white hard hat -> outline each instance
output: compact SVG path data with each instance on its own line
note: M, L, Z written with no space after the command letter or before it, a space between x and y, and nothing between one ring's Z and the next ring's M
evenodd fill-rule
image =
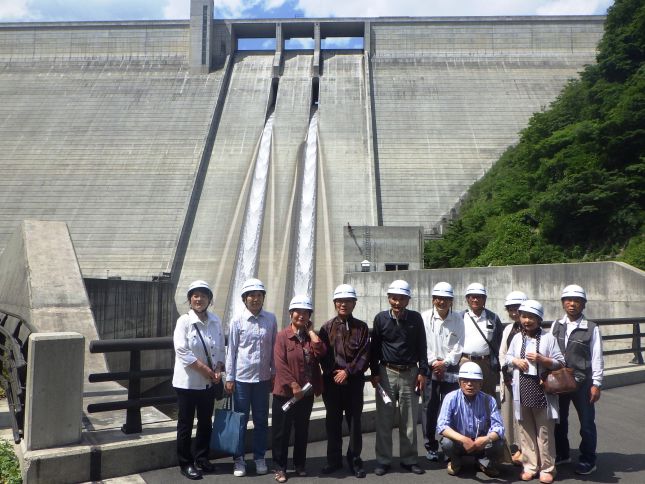
M403 280L394 280L390 285L387 291L387 294L398 294L407 296L411 298L411 289L410 284Z
M514 305L519 305L528 299L527 295L521 291L511 291L506 297L504 304L506 307Z
M462 364L459 370L458 378L474 380L483 380L483 376L482 371L478 364L473 362L469 361Z
M260 279L252 278L247 280L242 284L241 292L242 298L247 292L258 291L263 291L266 295L266 290L264 285Z
M541 303L535 300L527 299L526 301L522 302L519 308L519 312L527 312L536 315L541 319L543 319L544 313L544 309Z
M465 292L465 295L477 294L487 296L487 293L485 288L482 284L478 283L471 283L467 288Z
M311 298L306 295L296 295L291 299L289 306L289 311L296 309L307 309L313 312L313 306Z
M433 288L431 294L432 296L436 296L454 298L454 292L452 287L449 283L445 282L438 282Z
M356 290L350 285L346 284L342 284L338 286L334 291L332 300L341 299L352 299L357 300Z
M194 290L201 289L205 291L209 295L210 299L213 299L213 293L209 285L206 281L200 280L194 280L189 286L187 290L187 298L190 299L191 295Z
M581 298L587 301L586 291L579 285L572 284L565 287L562 292L561 299L567 298L571 298L576 297Z

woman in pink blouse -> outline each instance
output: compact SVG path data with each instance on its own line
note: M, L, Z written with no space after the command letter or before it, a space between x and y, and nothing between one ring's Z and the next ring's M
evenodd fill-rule
M282 483L287 481L286 473L289 441L292 427L295 427L295 435L293 461L298 476L307 476L305 468L309 421L313 405L314 397L322 393L322 380L319 363L321 357L326 354L326 347L313 329L313 323L310 318L313 311L311 299L306 296L295 296L289 304L290 325L278 333L274 349L274 354L276 373L273 389L272 418L273 448L272 452L275 469L275 480ZM293 398L297 401L289 409L283 410L283 405ZM303 388L308 383L312 385L311 390L304 392Z

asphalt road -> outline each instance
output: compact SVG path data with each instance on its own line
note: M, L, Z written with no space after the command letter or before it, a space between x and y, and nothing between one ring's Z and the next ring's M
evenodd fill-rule
M598 470L589 476L578 476L573 472L579 439L575 409L571 407L570 430L573 464L558 467L556 482L568 483L581 482L645 484L645 383L604 391L597 407L596 420L598 431ZM367 475L366 479L356 479L343 470L329 476L320 476L320 470L325 464L326 442L310 442L308 447L307 470L310 476L302 478L290 473L288 482L296 484L344 482L369 483L395 483L399 484L431 482L437 484L458 483L471 480L478 482L519 482L520 467L502 466L499 478L489 478L480 472L475 472L475 467L466 465L458 477L447 476L444 464L426 462L421 439L421 429L419 429L419 463L427 472L421 476L413 475L400 468L396 460L390 472L382 477L374 476L373 471L375 466L374 453L375 433L364 434L363 453ZM219 468L214 474L204 476L203 483L266 483L273 482L273 475L256 476L251 471L253 464L246 464L250 474L243 478L237 478L232 475L232 462L229 458L213 461ZM180 475L178 466L144 473L136 477L150 484L163 484L189 481ZM397 430L394 434L394 456L398 454Z

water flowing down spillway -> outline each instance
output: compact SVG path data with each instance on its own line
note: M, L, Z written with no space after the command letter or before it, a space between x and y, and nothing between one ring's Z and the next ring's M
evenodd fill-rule
M227 324L236 315L244 309L240 289L245 280L252 277L256 277L257 273L260 245L265 208L265 204L271 152L271 148L274 114L271 114L267 120L263 131L257 156L246 211L239 242L235 268L235 273L231 288L225 320Z
M315 272L314 262L315 254L316 207L318 142L318 110L311 117L306 139L305 157L299 210L295 213L299 214L296 243L293 285L293 294L306 294L312 297Z

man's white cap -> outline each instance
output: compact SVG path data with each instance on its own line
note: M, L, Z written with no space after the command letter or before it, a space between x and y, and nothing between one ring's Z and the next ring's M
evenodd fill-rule
M449 283L445 282L439 282L433 287L431 295L434 296L454 298L454 292L452 287Z
M342 284L338 286L334 291L332 300L341 299L352 299L357 300L356 290L350 285L346 284Z
M574 285L569 285L564 288L561 295L561 299L568 298L576 297L581 298L587 301L587 297L585 291L581 286L573 284Z
M520 305L529 298L527 296L523 291L512 291L507 295L504 303L505 307L516 305Z
M296 295L291 299L289 306L289 311L296 309L307 309L313 312L313 306L311 298L305 295Z
M387 291L387 294L398 294L407 296L411 298L411 287L407 281L401 280L394 280L390 285Z
M242 286L241 290L241 294L243 295L248 292L257 291L261 291L266 293L265 287L261 280L254 278L252 278L245 281Z
M483 380L483 376L481 368L476 363L468 361L461 365L458 376L460 378L474 380Z
M535 300L528 299L522 303L519 308L519 312L527 312L536 315L541 319L543 319L544 313L544 309L541 303Z
M471 283L467 288L465 292L465 295L477 294L487 296L487 293L485 288L482 284L478 283Z

